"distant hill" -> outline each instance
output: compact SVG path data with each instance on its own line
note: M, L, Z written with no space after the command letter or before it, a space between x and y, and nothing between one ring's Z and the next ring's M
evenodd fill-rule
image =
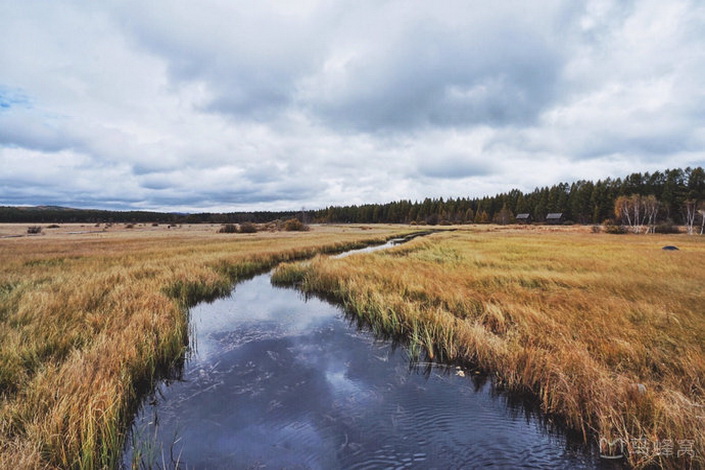
M293 211L271 212L199 213L195 214L142 211L115 211L91 209L79 209L56 206L37 206L29 207L7 206L0 206L0 223L121 223L125 222L134 223L221 223L241 223L246 221L258 223L266 222L276 219L293 218L301 213Z
M19 210L30 211L47 211L45 210L54 211L68 211L79 210L77 209L70 208L59 206L53 206L50 205L46 206L19 206L13 207Z

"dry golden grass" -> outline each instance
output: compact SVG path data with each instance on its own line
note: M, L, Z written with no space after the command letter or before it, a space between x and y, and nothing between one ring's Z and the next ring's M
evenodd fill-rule
M385 252L339 259L317 257L312 263L279 265L274 278L281 282L299 282L302 289L335 295L380 333L408 338L412 352L421 350L430 358L468 363L494 373L500 386L517 391L527 391L540 398L544 411L564 420L568 426L583 431L587 439L621 439L628 445L630 463L637 467L653 464L674 468L702 466L705 442L705 237L678 235L613 235L588 233L589 229L502 230L497 227L482 227L476 230L437 234ZM673 441L673 457L656 456L653 443L663 443ZM676 455L691 443L696 454L695 459ZM660 249L665 245L677 244L682 250L670 253ZM647 440L649 451L634 445Z
M141 396L165 370L179 365L188 344L188 318L186 306L200 299L227 293L233 282L280 262L356 246L372 240L381 240L401 231L400 227L319 227L304 233L216 234L216 226L111 228L107 233L69 233L84 231L82 227L63 226L39 236L0 239L0 468L109 468L117 466L126 430ZM0 226L0 234L20 235L26 231L26 226Z

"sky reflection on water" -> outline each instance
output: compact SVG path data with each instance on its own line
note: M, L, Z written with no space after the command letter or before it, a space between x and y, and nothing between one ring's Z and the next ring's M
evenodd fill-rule
M305 299L298 291L271 286L269 275L261 275L238 285L230 297L195 306L191 312L197 349L186 365L182 381L161 384L153 401L145 405L134 426L143 447L155 446L158 461L178 461L183 468L308 468L312 469L417 468L566 468L579 469L608 468L589 449L547 432L539 421L492 392L491 384L457 376L454 369L438 368L426 372L410 367L406 352L353 327L339 308L315 298Z

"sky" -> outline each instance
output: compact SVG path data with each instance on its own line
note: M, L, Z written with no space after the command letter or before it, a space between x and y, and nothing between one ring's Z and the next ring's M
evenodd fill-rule
M669 168L705 165L705 2L673 0L517 1L326 0L198 0L100 0L0 0L0 205L48 205L125 210L202 211L289 210L434 197L476 197L585 179L595 180Z

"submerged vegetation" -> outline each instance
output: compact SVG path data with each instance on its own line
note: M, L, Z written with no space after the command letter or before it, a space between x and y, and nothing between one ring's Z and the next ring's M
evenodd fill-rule
M674 468L702 466L705 443L705 243L699 239L678 235L679 251L665 252L660 247L674 242L673 235L615 237L587 232L474 231L437 234L382 253L336 259L317 257L312 263L279 265L273 277L278 283L297 283L302 290L335 297L378 333L406 339L413 354L423 354L430 359L469 364L493 373L500 387L537 396L544 411L583 433L586 439L599 439L603 453L624 449L631 464L639 468L653 463Z
M358 227L320 228L304 233L269 233L228 237L218 236L213 228L169 230L165 227L151 232L139 228L122 232L62 234L1 240L0 246L0 468L112 468L118 465L127 429L142 395L170 369L178 368L188 345L188 317L186 307L197 301L228 293L233 282L283 262L357 247L395 235L404 229L385 227L362 231Z

